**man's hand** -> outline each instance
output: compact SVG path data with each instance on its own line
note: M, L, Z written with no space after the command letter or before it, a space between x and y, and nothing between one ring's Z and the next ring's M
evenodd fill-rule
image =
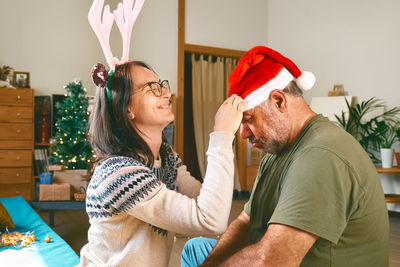
M243 111L248 104L240 97L236 95L232 95L232 96L225 100L218 110L215 116L214 131L220 131L227 132L235 134L241 122L243 115Z

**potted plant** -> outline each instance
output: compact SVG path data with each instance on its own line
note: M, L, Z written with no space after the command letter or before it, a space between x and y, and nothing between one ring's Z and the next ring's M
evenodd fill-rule
M348 116L344 115L347 113L342 112L340 116L336 115L335 116L338 121L339 125L352 135L356 139L369 155L372 161L376 164L380 164L380 159L376 157L376 153L379 152L382 146L386 147L391 143L390 147L395 141L391 141L390 132L393 134L393 125L400 125L400 107L395 107L369 119L365 118L372 113L376 113L376 111L385 107L385 104L383 100L373 97L367 100L366 100L355 106L351 106L345 98L348 109ZM389 132L388 128L392 129Z
M397 164L397 167L400 168L400 152L395 152L395 156ZM398 128L397 126L396 133L397 140L400 144L400 125Z
M384 168L390 168L393 166L393 162L394 150L392 147L394 143L395 143L397 138L396 133L396 128L393 126L389 124L389 125L383 121L379 121L375 130L377 136L379 141L380 147L382 166Z
M0 67L0 87L9 87L10 85L9 79L8 78L11 74L13 70L14 69L9 66L3 65L4 66Z

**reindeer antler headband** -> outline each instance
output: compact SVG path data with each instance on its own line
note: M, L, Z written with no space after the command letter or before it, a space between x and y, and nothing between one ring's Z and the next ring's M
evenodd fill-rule
M103 65L99 63L95 65L92 71L92 78L97 87L105 88L106 92L107 100L110 105L109 106L111 109L111 95L108 86L114 74L115 66L126 63L129 57L129 49L132 29L137 17L141 10L145 0L123 0L123 2L118 4L118 8L111 13L109 5L104 6L103 16L101 20L101 15L104 3L104 0L94 0L88 14L88 20L99 41L108 64L110 68L110 72L108 73ZM123 50L121 60L113 56L109 42L111 29L114 21L114 19L119 29L122 37L123 45Z

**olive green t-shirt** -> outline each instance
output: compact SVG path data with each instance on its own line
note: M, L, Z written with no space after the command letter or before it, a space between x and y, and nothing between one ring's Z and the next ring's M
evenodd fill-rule
M365 151L353 137L320 114L311 120L296 140L283 153L276 155L266 155L262 161L250 200L245 204L245 211L250 217L250 238L253 243L257 242L265 233L269 224L274 223L288 225L316 235L319 237L303 260L301 266L364 266L388 266L388 239L389 233L388 214L380 181L375 168Z

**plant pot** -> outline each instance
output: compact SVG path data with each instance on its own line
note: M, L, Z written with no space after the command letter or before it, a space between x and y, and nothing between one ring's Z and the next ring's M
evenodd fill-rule
M400 168L400 152L395 152L395 156L397 164L397 167Z
M393 163L394 149L392 148L381 148L380 151L381 152L382 168L391 168L393 167Z

